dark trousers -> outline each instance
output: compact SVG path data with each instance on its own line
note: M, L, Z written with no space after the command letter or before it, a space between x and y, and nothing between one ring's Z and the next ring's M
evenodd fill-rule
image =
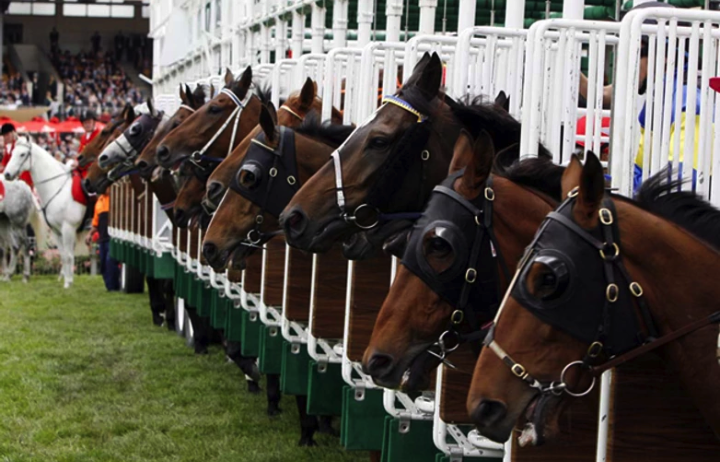
M120 290L120 273L118 261L111 257L109 251L110 243L109 241L99 242L99 250L100 270L103 277L106 288L109 291L116 291Z

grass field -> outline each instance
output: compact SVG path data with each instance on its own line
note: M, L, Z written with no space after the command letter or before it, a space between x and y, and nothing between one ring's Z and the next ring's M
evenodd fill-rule
M293 397L284 397L281 406L285 412L277 417L266 417L266 396L248 394L243 376L235 365L227 363L219 348L212 349L209 356L196 357L178 336L152 324L146 295L108 294L100 277L77 277L74 288L64 291L54 277L38 277L25 286L17 280L0 285L0 462L40 461L46 462L165 461L312 461L367 460L367 454L345 452L334 437L317 434L318 448L298 448L299 430L296 408Z

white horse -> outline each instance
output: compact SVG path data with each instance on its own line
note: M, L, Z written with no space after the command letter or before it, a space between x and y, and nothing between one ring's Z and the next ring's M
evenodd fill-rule
M31 244L27 232L27 225L31 224L35 230L39 232L38 209L30 187L24 181L3 181L0 177L0 249L5 253L2 258L2 280L9 281L16 270L18 253L22 248L24 258L23 281L27 282L30 276L30 250Z
M20 137L17 141L10 160L5 169L5 178L13 181L22 171L29 171L33 179L34 184L41 201L41 210L48 225L51 229L60 253L62 266L59 280L64 278L64 287L69 288L73 281L74 271L74 253L77 234L77 230L84 217L86 207L73 199L71 190L72 186L72 172L45 150L25 137Z

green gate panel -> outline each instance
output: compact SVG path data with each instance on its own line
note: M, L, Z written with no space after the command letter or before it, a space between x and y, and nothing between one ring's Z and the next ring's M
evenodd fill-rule
M153 261L152 266L153 270L153 274L156 279L169 279L173 278L174 274L175 262L172 256L169 252L163 252L159 258L154 254L150 253L153 257Z
M268 374L280 374L282 367L282 348L283 340L279 326L263 326L260 335L260 350L258 355L259 361L258 365L261 373Z
M175 276L174 281L174 285L175 293L178 298L182 298L186 300L188 298L186 281L183 267L177 263L175 264L174 273Z
M260 337L263 325L260 321L258 313L256 312L251 313L241 309L242 313L241 353L243 356L254 357L258 357L260 349Z
M383 444L385 411L383 405L383 390L377 389L364 389L364 398L360 400L356 399L354 388L346 385L343 390L343 406L341 422L341 444L348 450L382 450Z
M154 266L155 260L154 253L147 249L143 249L145 261L146 269L145 274L156 279Z
M212 289L206 287L205 282L196 278L194 282L197 288L196 297L196 306L199 316L210 318L212 313L211 314L212 296Z
M119 254L118 249L119 245L116 239L111 239L109 243L109 253L110 257L114 259L119 261Z
M434 462L438 454L443 455L435 446L433 440L433 422L415 420L402 422L401 428L401 420L386 414L382 455L381 462L399 462L411 460L415 462Z
M212 290L214 303L213 310L213 314L211 320L212 326L216 329L220 329L225 330L226 324L227 313L227 309L226 298L220 296L220 292L215 289Z
M139 246L136 249L137 254L137 258L138 268L143 274L148 274L147 260L147 256L144 248Z
M281 372L281 390L284 394L293 395L308 395L308 366L310 359L308 354L306 345L300 344L295 344L285 341L283 342Z
M341 374L341 364L336 363L320 364L311 359L308 365L308 389L307 412L309 415L338 416L342 414L343 402L343 388L345 384Z
M233 301L225 297L224 301L226 306L225 328L224 326L225 335L228 341L237 342L242 342L243 313L246 312L240 308L235 308Z

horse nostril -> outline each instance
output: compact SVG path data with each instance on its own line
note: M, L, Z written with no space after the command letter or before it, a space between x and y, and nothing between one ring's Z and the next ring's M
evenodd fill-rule
M105 163L109 160L109 156L106 154L101 154L98 160L100 164L104 164Z
M156 153L158 160L163 161L164 161L168 160L170 156L170 152L166 145L161 145L157 148Z
M208 262L212 262L217 256L218 252L218 249L216 245L210 242L203 244L203 249L202 249L204 257L205 257Z
M292 210L283 221L283 228L286 235L291 238L299 238L304 232L307 226L308 221L306 216L301 209Z
M136 167L141 170L143 170L147 169L149 165L147 161L145 160L138 160L136 163Z
M5 173L4 176L5 180L10 181L12 181L12 177L10 173Z
M392 356L380 353L373 353L367 363L363 368L367 374L371 375L374 378L379 378L385 376L392 369L394 361Z
M92 187L91 182L88 178L87 178L82 181L82 186L85 191L89 193L90 193L94 192Z
M219 195L223 193L223 189L224 189L222 184L216 181L212 181L207 187L207 198L213 202L213 203L217 203L216 199L217 199Z
M503 403L496 401L483 399L473 412L471 417L474 423L479 427L491 427L496 425L504 420L507 414L507 408Z

